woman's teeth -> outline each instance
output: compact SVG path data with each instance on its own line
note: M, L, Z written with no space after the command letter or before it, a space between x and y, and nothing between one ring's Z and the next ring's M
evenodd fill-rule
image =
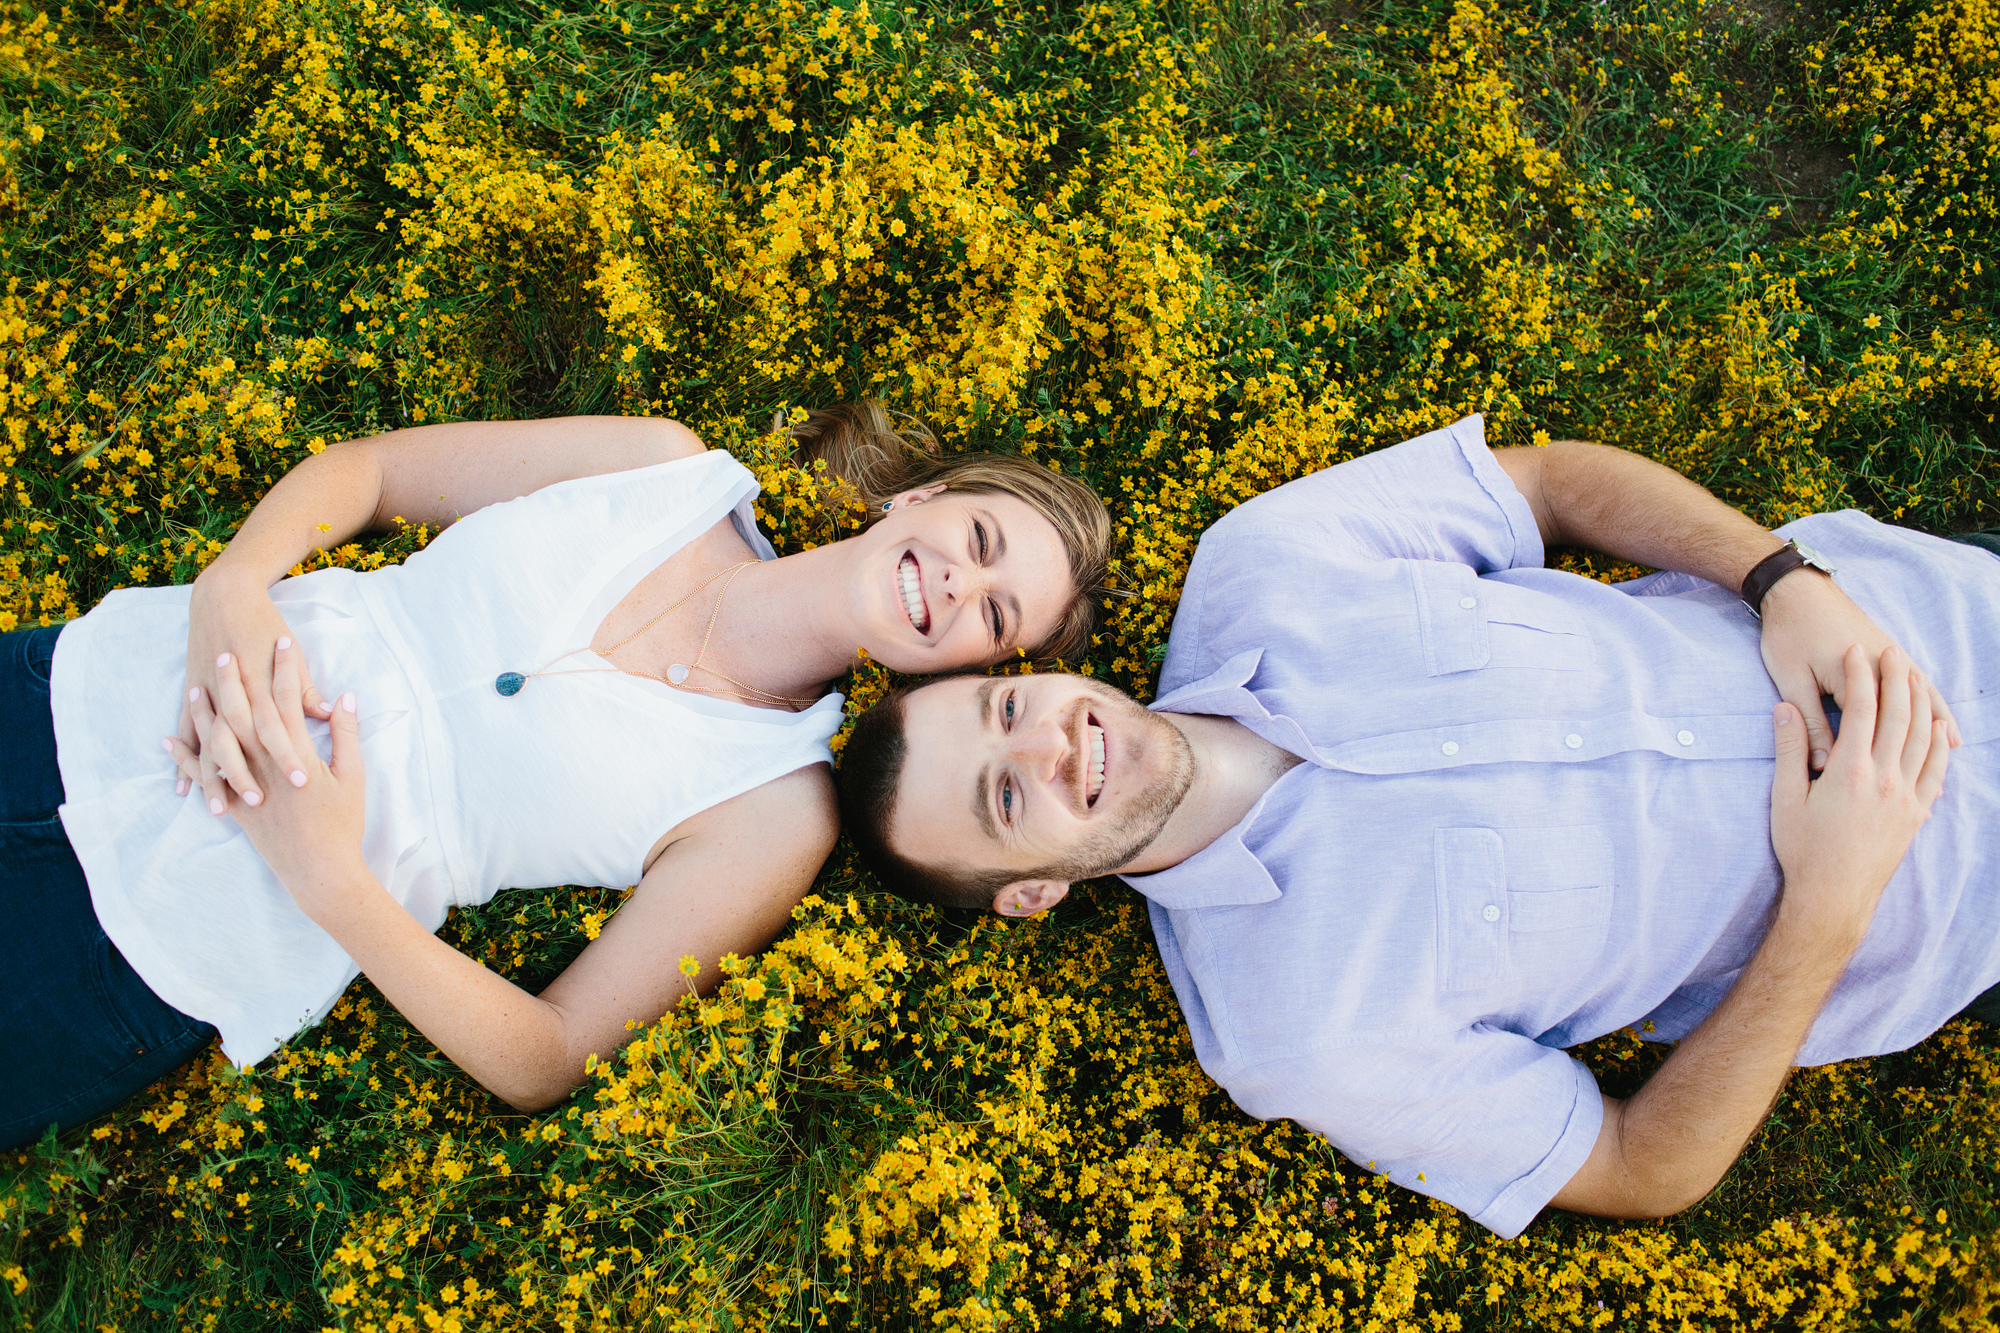
M929 619L921 594L918 567L914 557L906 553L899 565L899 585L906 611L914 627L921 633L928 633Z
M1087 723L1086 728L1090 743L1090 764L1086 781L1086 804L1093 803L1103 787L1106 754L1104 735L1101 728Z

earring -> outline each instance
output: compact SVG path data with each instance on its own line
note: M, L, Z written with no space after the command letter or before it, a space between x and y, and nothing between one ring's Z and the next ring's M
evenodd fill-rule
M881 508L884 513L893 510L895 502L893 500L883 501Z

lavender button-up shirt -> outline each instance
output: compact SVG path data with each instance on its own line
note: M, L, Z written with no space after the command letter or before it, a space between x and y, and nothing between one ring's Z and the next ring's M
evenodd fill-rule
M1204 1068L1252 1116L1292 1118L1395 1182L1450 1202L1502 1236L1516 1236L1586 1160L1603 1117L1592 1075L1562 1049L1632 1024L1661 1040L1685 1036L1724 995L1761 939L1780 881L1768 834L1775 691L1760 660L1758 623L1730 590L1668 573L1614 586L1547 569L1533 513L1487 450L1478 417L1299 480L1242 505L1208 531L1189 570L1154 708L1231 717L1301 759L1230 833L1171 870L1125 878L1149 899L1156 938ZM1809 517L1785 528L1829 557L1843 589L1926 668L1951 704L1968 744L1954 754L1942 797L1884 895L1870 932L1813 1028L1799 1060L1808 1065L1896 1050L1920 1041L2000 976L2000 561L1980 550L1879 524L1854 511Z

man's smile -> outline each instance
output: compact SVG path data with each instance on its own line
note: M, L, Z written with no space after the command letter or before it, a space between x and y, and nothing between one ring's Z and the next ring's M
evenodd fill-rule
M1103 789L1105 777L1107 747L1104 729L1098 724L1094 715L1085 713L1085 730L1089 744L1085 783L1085 808L1092 807Z

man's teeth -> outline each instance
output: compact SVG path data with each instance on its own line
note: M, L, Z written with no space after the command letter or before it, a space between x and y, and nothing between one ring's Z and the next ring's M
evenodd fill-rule
M1090 743L1090 765L1086 783L1086 799L1093 802L1103 787L1105 764L1105 742L1102 728L1087 723L1087 731Z
M927 631L929 622L924 610L917 567L913 558L906 554L899 567L899 585L909 619L920 633Z

